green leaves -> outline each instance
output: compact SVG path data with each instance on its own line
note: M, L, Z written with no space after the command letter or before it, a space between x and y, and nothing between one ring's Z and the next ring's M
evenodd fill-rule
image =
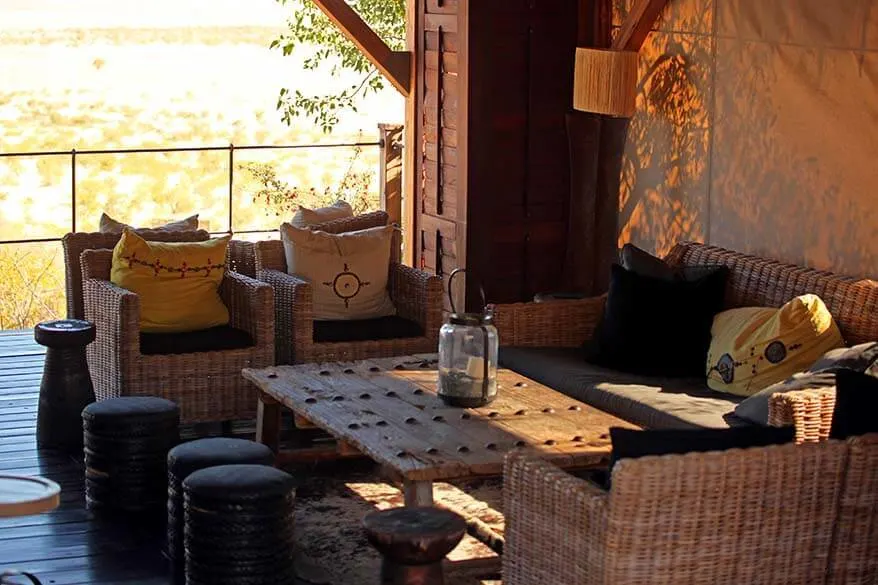
M281 35L270 43L269 48L282 51L283 56L290 56L297 47L310 50L310 54L303 59L303 67L307 70L315 70L327 66L331 74L337 76L349 71L361 75L360 82L337 94L323 95L307 95L298 89L282 88L278 93L277 108L284 123L291 125L296 117L308 117L327 134L338 124L340 114L345 110L356 111L356 106L365 95L381 91L386 87L384 79L363 55L323 13L311 0L276 0L279 4L289 7L291 14L287 22L288 32ZM405 46L405 0L348 0L348 4L359 14L393 50L402 50Z

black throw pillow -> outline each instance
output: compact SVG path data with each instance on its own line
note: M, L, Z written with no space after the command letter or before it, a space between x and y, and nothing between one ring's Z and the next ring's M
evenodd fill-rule
M676 280L683 280L692 281L697 280L716 270L717 265L698 265L673 267L663 260L632 244L628 243L624 245L620 252L620 263L624 268L640 275L669 281Z
M792 426L784 427L742 426L720 429L670 429L638 430L619 427L610 427L610 434L612 449L610 471L617 461L624 458L635 458L651 455L680 454L693 452L721 451L733 448L757 447L794 442L795 430Z
M704 377L714 315L722 311L728 268L717 267L703 277L693 281L677 280L672 281L640 275L613 264L609 290L601 322L591 343L587 345L586 359L598 365L632 373L673 377Z
M878 378L871 375L850 370L839 370L836 374L836 400L830 430L830 438L837 439L844 439L869 433L878 432Z

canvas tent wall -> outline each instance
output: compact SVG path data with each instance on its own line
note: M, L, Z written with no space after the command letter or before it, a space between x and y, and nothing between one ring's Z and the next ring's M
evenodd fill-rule
M658 252L666 252L677 240L690 239L873 279L878 273L878 6L878 0L671 0L642 48L637 111L630 124L622 171L619 226L619 243L630 242ZM613 22L619 26L632 0L614 0Z

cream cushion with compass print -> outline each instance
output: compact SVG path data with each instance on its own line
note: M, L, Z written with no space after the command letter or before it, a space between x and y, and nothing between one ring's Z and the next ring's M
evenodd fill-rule
M711 331L712 337L707 360L708 385L711 389L743 396L749 396L810 366L826 352L844 345L841 333L824 303L817 295L808 294L794 298L779 308L765 308L759 307L731 309L715 315Z
M288 273L310 282L312 286L314 320L350 320L382 317L397 314L387 288L394 226L384 226L336 234L297 228L286 222L279 228L284 247Z

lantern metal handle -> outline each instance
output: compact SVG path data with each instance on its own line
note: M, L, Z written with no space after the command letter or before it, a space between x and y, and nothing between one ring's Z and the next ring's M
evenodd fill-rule
M457 312L452 291L452 286L454 278L458 273L466 272L466 268L457 268L451 272L447 286L447 293L453 314ZM486 313L487 305L486 296L484 288L480 283L479 288L482 304L482 313Z

